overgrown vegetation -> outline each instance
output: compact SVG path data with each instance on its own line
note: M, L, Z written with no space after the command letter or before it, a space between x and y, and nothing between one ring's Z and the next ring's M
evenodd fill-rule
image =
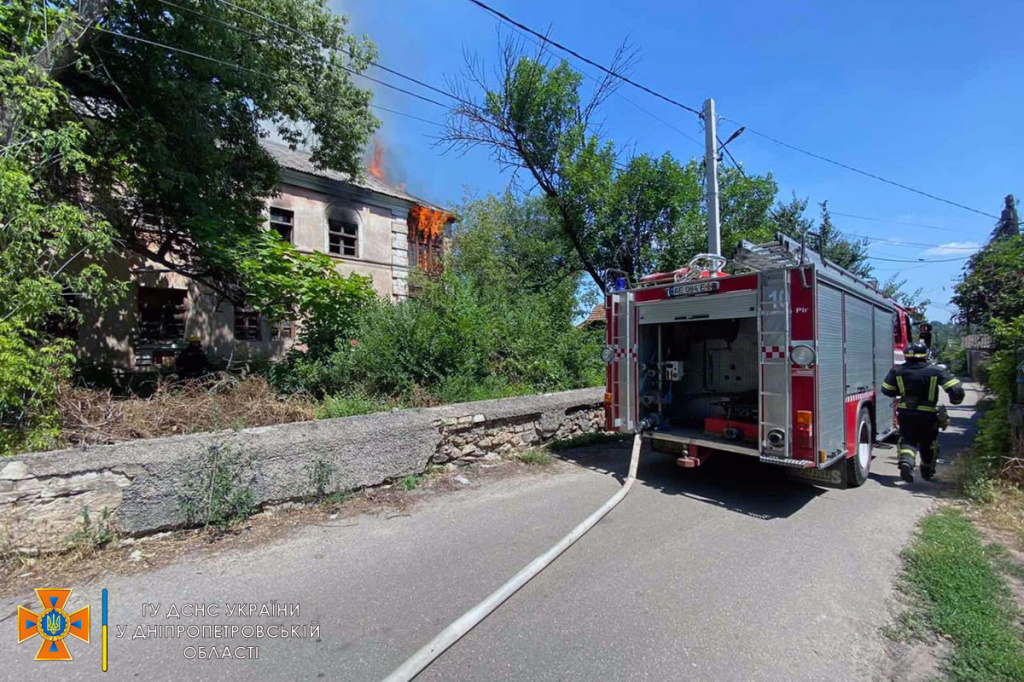
M93 519L86 505L82 509L81 526L66 539L66 546L68 550L82 552L93 552L106 546L116 537L109 509L104 506L98 519Z
M200 525L205 528L227 526L247 518L256 511L255 486L258 474L254 457L226 444L212 444L197 456L181 460L179 464L183 483L177 494L178 506L189 525Z
M140 438L151 438L197 432L245 428L308 420L315 416L312 403L297 398L278 396L263 377L237 378L225 375L208 381L179 384L168 380L159 380L148 396L117 396L112 391L62 386L58 393L57 400L62 421L60 442L68 445L105 444Z
M979 475L997 476L1001 474L1019 484L1024 483L1024 442L1014 438L1010 421L1012 406L1018 402L1018 367L1024 358L1024 238L1020 234L1018 225L1015 235L1011 229L1009 236L998 236L969 259L952 301L958 306L958 320L992 335L996 350L987 364L985 384L994 401L981 420L974 449Z
M1015 682L1024 678L1024 643L1017 622L1019 613L1003 578L994 568L978 531L962 513L947 507L925 518L904 554L906 586L924 605L922 615L931 631L950 640L954 646L949 658L944 664L948 679L958 682Z

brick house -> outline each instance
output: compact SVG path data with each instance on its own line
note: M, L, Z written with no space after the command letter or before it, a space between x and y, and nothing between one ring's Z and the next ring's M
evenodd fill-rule
M264 146L283 168L278 193L267 201L265 228L276 230L302 253L321 252L331 256L341 274L356 273L371 276L377 294L397 302L410 295L410 275L415 269L434 271L440 267L445 230L454 220L449 212L369 174L355 181L345 173L316 169L305 154L268 141ZM225 360L261 356L279 358L295 341L298 324L287 322L271 325L255 311L234 307L200 284L137 255L124 255L107 264L108 272L129 282L128 291L116 306L91 309L87 302L82 307L83 321L78 330L78 354L100 364L128 371L153 369L173 364L176 353L190 336L197 335L210 357Z

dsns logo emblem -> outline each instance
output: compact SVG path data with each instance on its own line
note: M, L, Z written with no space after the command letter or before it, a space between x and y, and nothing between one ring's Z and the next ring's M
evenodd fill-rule
M70 614L66 611L66 605L72 592L72 589L36 589L36 593L43 610L38 614L21 606L18 607L18 640L19 644L38 634L43 639L35 659L47 661L69 661L73 658L64 640L69 634L89 644L90 624L90 607L86 606Z

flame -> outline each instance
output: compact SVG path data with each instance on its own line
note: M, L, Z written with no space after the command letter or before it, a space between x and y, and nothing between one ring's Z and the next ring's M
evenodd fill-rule
M384 150L383 144L378 140L374 140L374 146L373 157L369 169L369 173L376 178L387 183L387 178L383 166L382 157Z
M410 209L409 224L415 235L426 237L431 240L437 240L443 233L444 227L452 220L453 216L447 212L419 205L415 205Z

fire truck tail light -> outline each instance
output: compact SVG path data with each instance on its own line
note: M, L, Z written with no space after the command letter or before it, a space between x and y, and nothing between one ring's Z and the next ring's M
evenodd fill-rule
M825 450L819 450L818 455L818 461L819 465L823 465L827 459L827 454Z
M803 427L810 427L813 423L813 412L808 410L798 410L796 413L796 425Z
M607 405L611 405L613 400L613 394L609 392L607 392L604 396L604 403Z

